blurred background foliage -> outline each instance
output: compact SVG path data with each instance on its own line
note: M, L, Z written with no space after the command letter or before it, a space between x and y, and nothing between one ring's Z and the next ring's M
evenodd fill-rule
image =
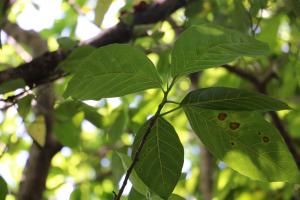
M81 102L66 101L62 95L69 77L55 81L55 119L54 132L64 147L53 159L46 186L45 199L92 199L113 199L113 191L117 191L124 172L123 164L118 153L129 154L134 135L143 122L152 114L162 98L158 90L150 90L123 97ZM194 24L211 23L241 31L269 44L271 49L270 55L258 58L244 58L231 63L259 77L272 66L276 76L267 83L267 91L269 95L287 102L295 110L278 112L298 149L300 145L300 63L299 59L300 37L300 2L295 0L198 0L179 10L163 21L155 24L135 27L135 39L131 40L132 45L143 50L156 65L163 78L167 76L170 48L181 31ZM72 45L72 41L85 40L116 24L120 18L126 18L126 14L134 11L141 4L141 0L17 0L11 9L8 16L9 21L17 24L26 30L33 29L47 42L49 50L53 51L61 47ZM43 143L44 121L35 113L36 97L34 89L30 95L11 107L0 112L0 174L8 184L9 194L6 199L13 200L18 189L24 167L29 154L28 150L34 138L37 143ZM223 163L213 159L211 176L212 180L211 196L213 200L265 200L269 199L280 200L300 199L300 186L286 183L267 183L250 180L230 169ZM185 149L185 159L182 176L174 192L189 200L205 199L201 187L203 174L200 165L206 162L201 159L202 148L199 140L192 131L183 112L177 111L165 117L174 124ZM189 90L196 87L225 86L255 90L251 83L219 66L193 75L196 81L190 77L182 78L171 92L170 96L173 101L180 101ZM4 70L28 61L32 58L32 47L24 43L18 43L2 30L2 48L0 52L0 70ZM11 92L8 86L1 85L1 98L19 93L20 89ZM131 185L124 191L128 195ZM165 110L173 108L169 105Z

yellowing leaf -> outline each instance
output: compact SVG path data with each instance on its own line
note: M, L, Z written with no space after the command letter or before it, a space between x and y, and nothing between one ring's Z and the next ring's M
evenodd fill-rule
M28 133L33 139L36 142L41 146L43 147L45 145L46 131L45 121L43 116L38 116L34 122L29 125L27 129Z
M95 10L95 20L96 24L101 25L105 15L108 10L110 6L113 1L114 0L98 0Z

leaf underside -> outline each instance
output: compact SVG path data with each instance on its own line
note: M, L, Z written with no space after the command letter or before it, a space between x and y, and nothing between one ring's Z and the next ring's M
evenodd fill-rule
M278 131L273 125L266 121L262 115L257 112L268 111L272 111L286 109L290 109L287 105L280 101L259 93L232 88L220 87L213 87L200 89L190 92L183 100L181 104L187 116L192 128L202 141L212 153L212 154L226 163L233 169L253 179L268 181L290 181L297 172L297 168L292 156Z
M265 55L269 50L268 45L244 34L240 33L237 31L210 25L199 25L197 26L192 26L180 35L174 46L171 57L172 73L173 76L179 76L199 71L207 68L219 66L230 62L241 56L254 56Z
M290 181L298 172L297 167L287 147L276 128L268 122L257 112L244 112L218 111L198 108L191 106L184 106L184 110L193 129L198 136L211 152L215 156L219 159L224 161L228 166L242 174L256 180L269 181Z
M171 194L180 177L183 164L184 151L177 134L171 124L162 118L158 118L155 123L150 133L140 154L139 159L135 166L135 169L138 175L145 184L153 191L157 194L164 199L167 199ZM133 146L133 156L134 156L145 132L147 128L149 121L143 125L136 137Z
M69 83L64 95L67 96L71 96L76 99L83 100L92 99L97 100L102 98L115 97L121 96L141 91L147 89L160 87L161 80L153 64L143 53L128 45L124 44L111 44L113 45L108 45L95 50L81 61L73 77Z
M278 100L262 94L260 93L243 90L234 88L222 87L211 87L209 88L204 88L195 90L189 93L182 101L181 105L187 105L191 106L205 109L220 110L243 111L263 111L261 112L279 110L290 109L290 107L284 103Z

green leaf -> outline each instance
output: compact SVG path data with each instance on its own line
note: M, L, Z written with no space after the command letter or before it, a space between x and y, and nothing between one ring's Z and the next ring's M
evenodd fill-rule
M199 71L208 68L222 65L232 61L241 56L257 56L266 54L269 50L267 45L251 37L238 32L237 31L210 25L201 25L199 26L193 26L189 28L181 34L176 42L172 52L171 60L172 72L172 76L179 76Z
M72 49L76 47L78 45L78 41L72 39L68 37L60 37L62 38L58 38L57 41L59 45L60 48L67 51Z
M170 72L171 68L170 63L170 50L168 49L160 53L159 58L159 60L157 64L157 69L161 77L164 82L167 82L169 77L170 77Z
M112 172L112 179L115 188L118 188L119 183L124 173L125 169L124 169L122 164L119 164L123 162L122 161L117 153L117 152L114 151L113 153L112 151L111 166L114 166L111 168ZM123 150L127 152L127 147L126 150ZM118 151L120 151L119 149Z
M168 200L186 200L184 198L176 194L172 194Z
M95 20L96 24L100 26L101 25L105 15L108 10L110 6L113 1L114 0L98 0L97 3L95 10Z
M63 145L73 148L77 147L80 143L80 127L75 125L72 120L70 120L63 122L64 123L58 122L54 123L54 132L57 138Z
M75 48L65 60L59 64L58 68L59 68L67 72L71 72L72 73L76 71L80 66L80 64L81 60L91 54L96 48L88 45L84 46L82 46Z
M16 80L12 80L2 83L1 82L0 93L1 94L3 94L8 92L13 91L19 88L23 88L26 85L23 79L14 79Z
M27 130L28 133L36 143L42 147L45 145L46 135L46 129L45 120L43 116L38 116L35 120L35 121L28 125Z
M82 103L78 101L65 101L55 108L55 118L57 122L59 122L63 123L63 122L71 120L74 115L80 111L80 106L81 108Z
M97 110L97 109L91 106L87 105L83 103L82 104L81 109L84 113L84 115L85 119L89 121L91 123L98 128L103 128L103 117Z
M221 87L212 87L210 88L206 88L195 90L191 92L185 97L181 103L182 106L188 106L192 108L201 108L215 110L220 110L243 111L272 111L290 109L290 107L284 103L278 100L272 98L260 93L242 90L233 88Z
M146 196L139 193L133 188L132 188L129 194L128 199L129 200L162 200L159 196L155 195L151 195L149 192Z
M126 109L122 109L118 111L118 115L116 117L114 121L111 125L108 130L108 135L110 142L116 142L125 131L126 128L128 123L128 113Z
M183 147L173 126L167 122L167 121L160 117L156 121L145 143L143 148L140 153L139 160L135 165L135 169L138 175L148 187L161 197L167 199L170 195L174 189L180 177L183 164L184 152ZM149 124L148 120L141 128L138 133L135 139L133 146L133 150L132 157L136 154L138 147L141 142L143 136Z
M143 195L138 192L133 188L132 188L128 196L128 200L147 200L146 196Z
M55 118L57 121L62 123L71 119L77 113L82 111L84 114L84 118L94 125L98 128L103 128L102 115L100 115L97 111L97 109L93 107L79 101L65 101L55 108Z
M72 148L76 148L80 143L81 123L83 119L84 115L84 113L79 111L80 108L75 108L76 105L80 106L82 102L69 101L71 102L66 102L60 105L55 111L55 121L53 131L54 129L54 133L59 141L60 142L64 145Z
M83 195L82 194L81 190L78 186L77 188L73 190L70 196L70 200L81 200Z
M298 170L293 158L278 131L273 125L268 122L257 112L244 112L218 111L203 109L186 105L184 106L184 110L193 129L202 141L214 156L223 161L230 167L240 173L253 179L265 181L289 181L298 174Z
M18 104L18 108L17 109L20 116L21 116L24 120L30 111L31 107L31 102L33 98L33 96L31 95L27 95L27 96L19 100L17 104Z
M8 193L8 188L6 183L4 179L0 176L0 200L5 200L6 196Z
M97 100L102 98L115 97L137 92L147 89L160 87L161 81L157 72L153 64L143 53L128 45L124 44L112 44L100 48L96 50L79 63L80 65L74 76L69 83L64 96L71 96L76 99L92 99Z
M129 178L132 184L136 191L140 193L140 194L147 195L148 191L148 188L141 179L137 175L135 170L133 170ZM131 158L128 156L122 153L117 152L118 155L122 161L122 165L123 165L125 172L128 169L132 162Z

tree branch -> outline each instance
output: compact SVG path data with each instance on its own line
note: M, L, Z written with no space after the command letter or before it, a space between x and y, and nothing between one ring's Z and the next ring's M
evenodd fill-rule
M40 147L35 143L33 143L30 149L30 155L25 167L17 196L17 200L40 200L42 199L45 188L46 181L51 164L51 161L54 155L60 150L62 146L57 141L53 134L53 128L54 118L53 114L54 96L52 84L47 84L40 88L39 89L37 99L37 106L38 114L44 115L46 130L46 142L44 147Z
M33 31L25 31L20 27L17 24L7 21L4 26L3 29L6 33L12 37L19 43L24 44L30 47L32 50L31 54L35 56L35 57L38 56L46 51L47 51L48 47L47 46L47 42L41 38L41 37L37 32Z
M53 111L54 101L54 93L52 83L46 84L39 88L37 92L37 103L36 107L37 113L43 116L45 120L46 134L45 143L45 147L39 147L35 142L31 145L29 157L26 165L23 172L22 178L17 196L17 200L25 200L29 199L34 200L39 200L43 199L43 193L45 189L46 180L48 175L48 172L51 166L51 161L53 157L62 147L59 143L54 136L53 131L54 116ZM17 25L8 22L4 28L8 35L14 38L18 43L22 43L30 47L32 50L31 54L35 56L39 55L47 50L47 42L42 39L39 34L33 31L26 31L22 29ZM19 95L23 96L22 91ZM15 101L11 102L15 104ZM23 91L26 93L26 90ZM17 96L14 97L18 98Z
M133 13L133 22L130 26L121 21L115 26L102 32L97 36L93 38L86 41L82 41L80 45L90 45L98 47L113 43L123 43L127 42L131 40L133 36L133 27L137 25L144 24L149 24L164 20L168 16L173 12L182 7L186 5L190 2L196 0L166 0L162 1L159 1L149 5L147 7L143 12L137 12ZM6 70L0 72L0 84L8 81L20 78L24 80L27 85L31 86L35 85L39 85L51 79L56 78L62 77L64 73L57 69L58 64L62 61L67 57L68 53L61 50L51 52L47 52L28 63L23 64L15 68Z

